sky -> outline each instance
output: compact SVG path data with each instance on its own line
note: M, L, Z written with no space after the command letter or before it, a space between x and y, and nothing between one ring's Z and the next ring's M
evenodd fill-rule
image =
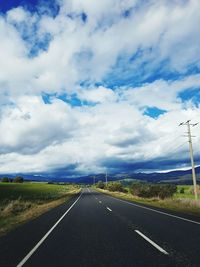
M28 0L0 0L0 169L0 173L61 173L65 176L76 176L96 173L149 172L188 168L190 164L187 137L185 138L186 126L178 127L179 123L190 119L193 123L200 122L200 0L100 0L58 0L52 1ZM195 163L200 165L200 125L192 128Z

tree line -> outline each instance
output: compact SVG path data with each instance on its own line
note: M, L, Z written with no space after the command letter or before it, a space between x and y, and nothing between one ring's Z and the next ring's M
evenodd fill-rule
M8 183L13 183L11 182L18 183L23 183L24 182L24 178L20 176L16 176L15 178L3 177L1 178L1 182Z

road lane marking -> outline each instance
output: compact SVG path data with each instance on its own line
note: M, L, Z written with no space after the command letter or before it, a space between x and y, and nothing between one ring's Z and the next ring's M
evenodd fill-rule
M90 189L88 187L87 189L90 194Z
M109 209L110 213L112 210L108 207L106 207L108 211Z
M158 250L164 254L167 255L169 255L169 253L162 248L157 244L142 233L138 230L136 230L134 231L142 237L153 246Z
M200 222L195 221L188 219L186 219L186 218L174 215L164 212L156 210L155 210L152 208L147 207L138 205L138 204L128 202L124 200L120 199L107 195L105 195L111 198L125 203L133 206L141 208L155 212L161 214L171 217L185 221L199 225L200 225Z
M100 205L102 202L103 201L99 201Z
M83 190L82 192L79 196L74 202L68 209L60 218L53 226L43 237L34 247L22 260L17 266L18 267L22 267L27 261L34 253L46 239L50 234L56 227L61 221L69 212L72 208L78 201L82 195L83 194Z

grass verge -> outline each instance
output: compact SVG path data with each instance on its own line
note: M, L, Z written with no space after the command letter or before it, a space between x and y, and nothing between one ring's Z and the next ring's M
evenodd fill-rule
M152 207L164 208L166 210L179 212L191 215L196 215L194 216L200 217L200 200L196 201L194 199L180 198L175 197L162 200L157 198L149 198L151 199L145 198L141 198L133 195L129 193L115 192L111 192L107 190L100 189L94 188L98 191L112 196L121 199L148 205Z
M19 225L32 219L37 217L51 209L69 200L69 199L80 191L80 187L73 185L51 185L43 183L35 183L13 184L5 184L1 183L0 186L0 236L5 234Z

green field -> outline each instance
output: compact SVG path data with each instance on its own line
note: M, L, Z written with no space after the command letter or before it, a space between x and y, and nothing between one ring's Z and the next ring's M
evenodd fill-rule
M174 198L182 198L189 199L193 199L195 198L193 192L193 186L189 185L178 185L177 188L177 193L175 193ZM180 193L180 191L183 187L184 191L184 193ZM200 196L199 194L199 198L200 200Z
M39 201L53 200L63 196L64 195L73 188L75 187L71 185L59 185L55 184L39 183L21 183L23 184L15 183L0 183L0 203L7 201L14 200L18 199L19 197L24 200Z
M37 183L0 183L0 235L17 226L17 225L40 215L44 212L68 200L80 190L79 186L73 185L61 185L57 184Z

